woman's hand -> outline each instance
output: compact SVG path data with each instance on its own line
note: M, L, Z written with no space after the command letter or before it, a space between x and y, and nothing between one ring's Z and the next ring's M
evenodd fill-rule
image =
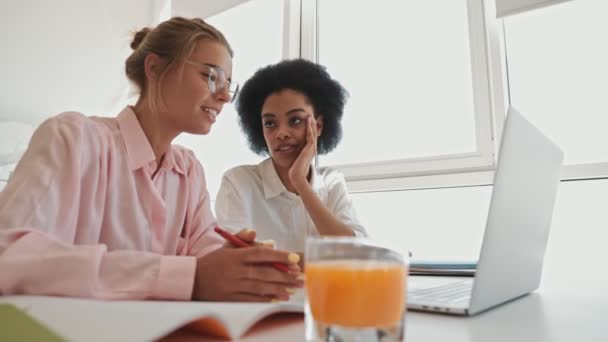
M298 264L300 260L298 254L273 249L263 244L247 248L232 248L225 246L198 259L197 263L193 293L193 299L197 300L218 301L256 301L287 300L296 288L303 287L303 281L299 278L301 274ZM255 230L243 230L236 235L247 243L255 240ZM286 264L290 270L289 274L282 272L272 266L273 261Z
M307 125L306 144L294 162L289 171L289 179L296 189L303 184L308 183L307 177L310 170L311 163L317 152L317 142L318 134L316 121L312 115L307 116Z
M257 233L254 229L246 228L241 230L235 234L238 238L247 243L251 245L254 245L266 247L274 249L275 247L275 241L271 240L255 241ZM225 246L230 246L235 247L231 243L227 242Z

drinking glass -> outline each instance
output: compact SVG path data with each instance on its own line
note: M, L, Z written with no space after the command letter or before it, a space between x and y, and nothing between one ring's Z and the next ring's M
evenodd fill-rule
M306 239L305 270L307 299L305 316L307 341L359 341L363 342L382 341L403 341L405 336L406 290L409 260L404 256L369 240L353 237L316 237Z

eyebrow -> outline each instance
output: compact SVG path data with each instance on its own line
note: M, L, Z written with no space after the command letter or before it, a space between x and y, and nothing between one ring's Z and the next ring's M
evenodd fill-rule
M285 113L286 116L289 116L298 112L303 112L307 114L309 114L307 111L302 108L295 108L290 110ZM276 115L272 113L264 113L263 115L262 113L262 118L269 117L275 117Z

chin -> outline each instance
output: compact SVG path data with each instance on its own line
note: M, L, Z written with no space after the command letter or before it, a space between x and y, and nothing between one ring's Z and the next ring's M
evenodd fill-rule
M206 135L210 133L211 129L211 125L202 125L198 127L192 127L185 132L187 133L197 135Z
M295 159L288 159L282 158L272 155L271 156L271 157L276 165L280 166L282 168L291 168L295 161Z

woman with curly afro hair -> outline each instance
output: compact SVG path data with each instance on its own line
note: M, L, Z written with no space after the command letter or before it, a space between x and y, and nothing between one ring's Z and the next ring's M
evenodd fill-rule
M219 223L222 227L235 231L247 227L256 229L258 238L275 240L278 247L303 252L306 237L322 235L366 236L365 229L359 224L342 174L329 168L316 168L313 161L317 153L324 154L334 150L341 138L341 120L347 94L345 89L329 75L323 66L301 59L283 61L260 69L245 83L237 100L237 109L241 126L248 140L250 148L258 154L269 157L257 165L243 165L230 169L224 174L216 202L216 212Z

